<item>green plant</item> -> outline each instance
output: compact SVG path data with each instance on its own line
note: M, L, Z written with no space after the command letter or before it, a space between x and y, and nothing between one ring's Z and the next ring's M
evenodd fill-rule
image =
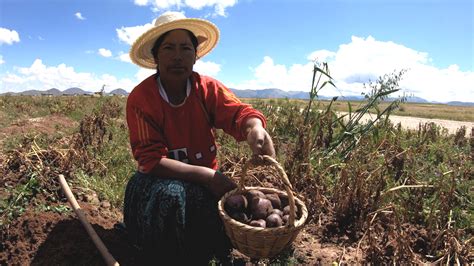
M331 154L337 149L339 149L338 153L345 158L359 141L363 135L367 134L375 128L374 126L379 120L383 123L388 123L391 112L397 108L398 108L399 104L405 100L404 98L400 98L391 102L384 110L380 110L379 103L384 100L390 95L400 90L398 87L402 76L406 72L402 70L402 71L381 77L374 83L369 83L368 87L372 90L364 96L368 100L365 104L357 108L353 114L351 106L349 102L349 113L340 117L335 121L342 127L342 131L334 137L325 154ZM362 118L372 109L376 111L376 115L373 121L370 117L366 123L362 123ZM343 119L348 116L348 121L344 123Z
M41 188L40 183L35 172L31 172L28 176L28 181L24 184L20 184L10 189L14 192L6 199L2 199L0 202L0 227L4 226L14 219L21 215L23 213L33 197L39 192Z

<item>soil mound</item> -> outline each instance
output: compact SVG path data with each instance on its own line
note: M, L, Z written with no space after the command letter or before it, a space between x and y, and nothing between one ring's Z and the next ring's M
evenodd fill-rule
M36 265L104 265L103 259L82 225L73 212L62 214L51 212L40 212L32 210L28 210L1 233L1 242L0 265L23 265L27 264ZM140 251L135 247L129 244L124 234L114 229L114 224L120 221L120 212L93 206L86 203L80 203L89 221L110 252L121 265L133 265L142 264L140 260Z

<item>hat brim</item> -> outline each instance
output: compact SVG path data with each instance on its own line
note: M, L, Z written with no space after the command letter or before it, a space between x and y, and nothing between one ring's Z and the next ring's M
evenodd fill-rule
M132 62L142 67L152 69L156 69L156 65L151 50L158 37L171 30L178 29L185 29L190 31L195 35L198 40L198 45L196 55L198 60L210 52L216 45L219 39L219 29L212 23L205 20L193 18L186 18L172 21L152 28L138 37L131 47L129 55Z

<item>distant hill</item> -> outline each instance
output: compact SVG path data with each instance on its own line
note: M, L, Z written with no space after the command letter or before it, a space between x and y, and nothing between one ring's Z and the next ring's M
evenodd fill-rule
M286 91L275 88L267 88L269 89L255 90L248 89L246 90L230 89L240 98L278 98L301 99L309 99L309 92L301 91ZM77 87L73 87L63 91L53 88L45 91L33 90L29 90L17 93L13 93L9 92L1 94L0 95L29 95L31 96L48 95L56 96L61 95L92 95L93 93ZM458 106L474 106L474 102L451 101L449 102L437 102L429 101L420 97L411 96L406 98L406 102L413 103L431 103L444 104ZM338 101L360 101L364 99L363 95L352 95L347 96L338 96ZM121 88L116 88L105 95L115 95L128 96L129 92ZM326 96L318 95L319 99L324 100L331 100L334 96ZM390 97L385 100L388 101L392 101L398 98Z
M408 97L407 98L407 102L420 103L427 103L430 102L420 97L412 96Z
M91 95L94 93L92 92L83 90L83 89L76 87L72 87L62 91L58 90L57 88L53 88L48 90L43 91L37 90L28 90L21 92L16 93L12 92L8 92L0 94L1 95L14 95L37 96L57 96L66 95L70 96L77 95ZM127 96L129 93L123 89L119 88L119 89L112 90L111 92L105 94L110 95L122 95Z
M271 89L253 90L248 89L246 90L230 89L235 93L237 97L242 98L279 98L302 99L309 99L310 97L309 92L299 91L284 91L280 89L272 88ZM359 100L363 99L363 96L353 96L341 97L340 95L339 100ZM317 96L323 100L329 100L333 98L328 96Z
M118 89L113 90L106 94L111 95L118 95L127 96L129 93L125 90L120 88Z
M299 91L285 91L275 88L270 89L254 90L246 90L230 89L235 93L237 97L244 98L280 98L303 99L309 99L309 92ZM338 101L360 101L364 99L364 96L360 95L353 95L351 96L338 96ZM406 102L415 103L428 103L429 101L420 97L412 96L406 98ZM470 106L474 103L452 102L446 104L459 105ZM320 95L318 99L325 100L331 100L334 96L324 96ZM385 99L388 101L392 101L398 99L393 97Z
M55 88L51 88L53 89L50 89L44 92L41 93L46 94L47 94L55 96L61 95L62 93L61 91Z
M236 95L237 97L242 98L279 98L300 99L309 99L310 97L309 92L299 91L284 91L280 89L272 88L271 89L253 90L245 90L231 89ZM356 101L361 100L365 97L361 96L339 96L337 99L347 101ZM324 100L329 100L333 98L332 96L325 96L319 95L318 98Z
M474 106L474 103L472 102L467 102L455 101L451 101L446 103L447 105L462 106Z
M242 98L284 98L305 99L309 99L309 92L299 91L284 91L280 89L272 88L268 88L270 89L254 90L249 89L245 90L231 89L236 95L237 97Z
M80 88L76 87L72 87L72 88L67 89L62 92L63 95L80 95L91 94L91 92L85 91Z
M31 96L40 95L43 93L41 91L35 90L27 90L25 91L24 91L20 93L10 93L14 95L16 94L23 95Z

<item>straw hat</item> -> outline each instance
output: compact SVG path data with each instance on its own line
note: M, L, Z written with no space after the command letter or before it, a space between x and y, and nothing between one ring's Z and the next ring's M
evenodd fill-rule
M194 18L186 18L181 12L167 12L156 19L154 27L149 30L138 37L132 46L129 55L133 63L146 68L155 69L156 65L151 50L156 40L163 34L171 30L180 29L185 29L190 31L197 37L198 43L197 52L196 50L197 59L201 58L210 52L216 45L219 39L219 29L212 23L206 20Z

